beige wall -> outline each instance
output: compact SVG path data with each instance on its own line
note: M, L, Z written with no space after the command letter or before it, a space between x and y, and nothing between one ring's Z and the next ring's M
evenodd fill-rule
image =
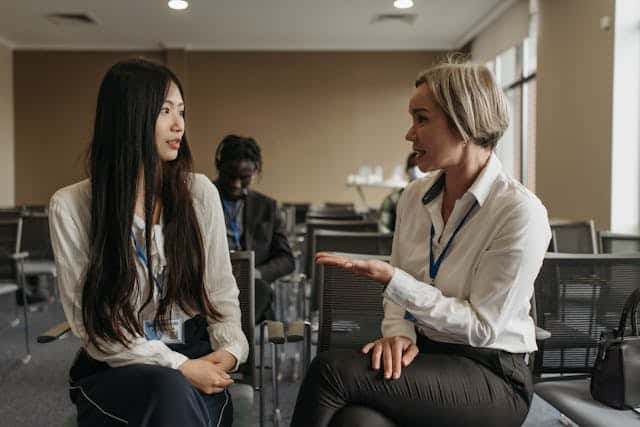
M98 88L102 77L110 65L123 58L134 56L144 56L162 61L163 57L160 52L98 52L16 51L14 55L15 93L15 140L16 204L35 204L46 203L55 190L85 177L85 155L88 142L91 137Z
M418 71L432 63L436 55L427 52L395 53L196 53L189 54L189 69L188 117L197 168L214 177L213 156L215 147L225 134L232 132L254 136L263 148L264 170L256 187L283 201L349 201L357 199L355 189L345 187L346 176L363 164L380 164L388 177L396 163L403 163L411 148L404 138L409 121L408 100ZM388 190L364 189L371 205L378 205Z
M396 164L403 163L411 147L403 139L409 122L407 104L416 74L437 59L434 52L326 53L189 52L169 51L155 55L179 68L186 90L188 136L194 152L196 170L214 177L213 156L214 148L224 135L231 132L254 136L263 148L264 172L255 187L282 201L356 201L355 189L345 187L346 176L363 164L381 164L387 176ZM90 136L98 86L102 75L110 64L132 53L37 52L17 52L15 64L16 76L16 200L21 203L44 203L57 188L73 182L84 176L84 151ZM378 205L388 190L364 189L371 205Z
M0 43L0 206L12 206L14 202L14 121L13 68L12 51Z
M599 27L600 16L614 17L614 0L541 0L538 45L536 190L552 217L572 219L593 218L600 229L608 229L610 225L611 153L613 57L613 31L602 31Z
M529 0L518 0L477 36L473 41L471 53L473 60L479 62L483 63L494 59L497 55L519 43L527 37L529 29Z

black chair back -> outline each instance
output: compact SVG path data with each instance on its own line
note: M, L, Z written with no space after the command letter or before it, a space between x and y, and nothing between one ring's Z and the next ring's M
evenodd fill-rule
M329 230L351 232L378 232L378 225L376 221L356 220L316 220L308 220L306 224L305 247L305 252L302 258L305 260L304 267L305 268L304 272L310 278L313 274L313 252L312 243L315 230Z
M548 253L545 257L542 267L535 281L535 294L537 325L551 333L551 337L539 343L539 349L535 359L534 373L590 373L597 350L597 345L601 332L617 327L624 303L633 290L640 286L640 254L632 255L598 254L562 254Z
M349 231L342 231L317 229L314 232L311 244L311 253L313 258L317 252L340 252L361 254L365 255L390 256L392 247L393 237L392 233L367 232ZM319 266L312 262L312 275L313 281L311 309L316 310L319 306L319 295L320 281L318 273Z
M247 360L239 369L243 375L243 382L250 384L255 388L257 387L256 362L254 347L255 325L255 298L254 275L254 251L240 251L230 253L233 277L234 275L239 291L239 301L241 312L242 329L249 343L249 354Z
M30 260L39 260L54 261L54 259L49 232L48 217L47 213L37 212L32 212L22 217L22 230L20 242L20 251L28 251Z
M313 219L336 220L360 220L364 219L363 215L355 211L355 206L351 203L342 204L334 203L332 204L325 204L321 206L311 206L307 212L307 220Z
M585 221L557 221L551 223L552 238L550 245L550 251L563 253L586 254L594 254L598 253L598 247L594 223L593 220L587 220Z
M614 233L606 231L599 231L600 251L602 253L640 253L640 235L636 234L630 234Z
M16 219L0 219L0 281L11 282L16 282L16 264L14 259L12 258L13 254L20 252L19 247L19 242L22 225L22 221L19 217Z
M5 221L11 220L15 220L19 219L22 215L22 212L20 208L0 208L0 220Z
M336 267L323 265L319 268L320 282L320 307L318 346L318 353L332 349L359 349L365 344L381 337L381 323L384 316L380 284L351 272ZM390 258L383 256L373 257L369 255L355 254L343 254L352 258L375 258L388 262Z

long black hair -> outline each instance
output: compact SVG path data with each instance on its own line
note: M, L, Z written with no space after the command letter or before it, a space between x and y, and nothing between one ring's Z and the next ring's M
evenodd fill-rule
M192 156L185 134L182 138L177 158L169 162L160 162L155 145L155 125L171 82L184 94L178 79L167 67L142 59L132 59L117 63L110 68L104 77L99 90L93 135L88 155L88 166L91 183L91 217L89 263L84 281L82 300L83 323L90 343L101 349L101 342L116 341L128 346L131 337L144 334L136 302L143 297L145 307L152 299L153 285L147 295L141 295L136 276L135 252L132 241L132 226L139 176L142 172L144 180L145 246L151 248L152 213L159 202L162 206L166 256L167 260L164 288L154 322L161 330L171 315L172 306L177 305L184 311L201 313L214 318L220 317L207 296L204 283L205 263L203 242L189 189L192 166ZM148 283L153 283L151 259L147 257Z

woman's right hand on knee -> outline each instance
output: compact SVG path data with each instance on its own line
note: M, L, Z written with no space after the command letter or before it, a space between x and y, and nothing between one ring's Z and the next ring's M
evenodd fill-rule
M404 336L394 336L381 338L373 342L367 344L362 348L362 352L366 354L371 353L372 369L379 370L382 362L384 370L384 379L399 379L402 368L408 366L414 359L419 352L418 347L408 338Z
M213 394L221 392L228 386L234 382L229 375L222 368L211 362L200 359L189 359L178 367L181 372L189 381L192 385L205 394Z

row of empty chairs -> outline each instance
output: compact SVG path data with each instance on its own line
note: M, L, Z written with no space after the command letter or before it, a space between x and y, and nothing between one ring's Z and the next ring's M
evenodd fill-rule
M550 243L549 251L563 253L580 253L585 254L608 253L623 253L640 252L640 235L634 234L630 234L616 233L608 231L596 231L595 225L593 220L576 221L557 221L551 221L552 239Z
M16 294L20 289L22 296L22 301L23 323L25 343L25 356L21 359L24 364L28 363L31 359L29 323L25 287L24 261L28 254L20 251L20 238L22 223L21 219L19 217L12 219L0 219L0 296ZM20 322L17 312L18 305L16 300L15 318L8 323L12 326L17 326Z

